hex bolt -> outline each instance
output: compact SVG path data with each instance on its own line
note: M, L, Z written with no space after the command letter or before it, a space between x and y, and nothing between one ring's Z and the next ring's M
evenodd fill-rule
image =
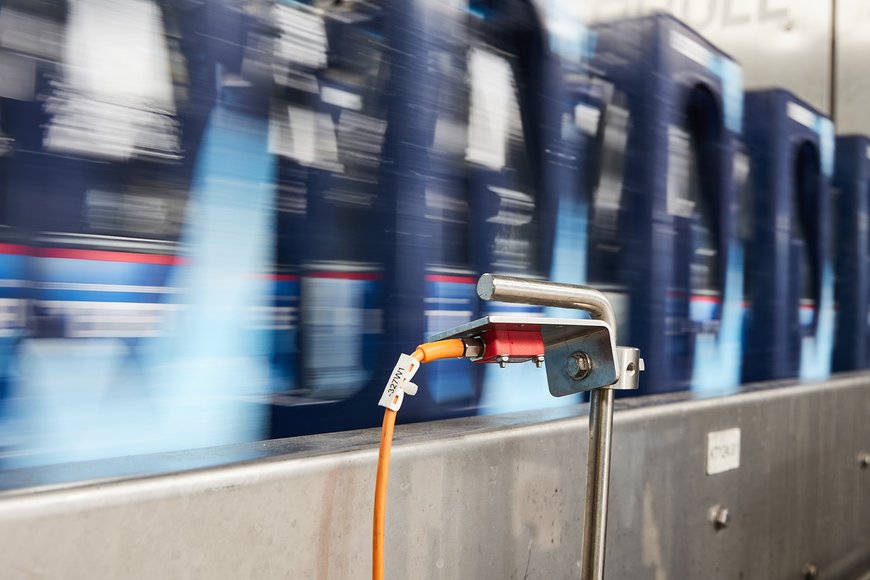
M501 368L505 368L507 363L509 362L510 358L508 355L499 355L495 358Z
M863 452L859 454L858 459L859 464L862 469L867 469L870 465L870 453Z
M807 563L802 570L803 580L815 580L818 576L818 569L816 565L811 563Z
M591 361L588 355L585 352L579 351L574 353L566 359L565 368L565 373L571 378L576 381L584 380L589 373L592 367Z
M726 528L730 522L731 516L729 510L725 507L721 505L715 505L709 509L709 518L716 530L720 530Z
M541 368L543 364L545 359L544 355L537 355L534 359L535 366L538 368Z

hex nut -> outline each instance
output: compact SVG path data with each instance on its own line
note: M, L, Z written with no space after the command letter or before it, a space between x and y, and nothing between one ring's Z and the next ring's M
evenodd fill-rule
M574 353L566 359L564 372L572 379L576 381L584 380L589 373L592 367L591 361L587 353L580 351Z

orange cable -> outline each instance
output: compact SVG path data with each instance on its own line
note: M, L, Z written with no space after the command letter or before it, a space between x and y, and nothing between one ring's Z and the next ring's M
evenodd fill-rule
M391 409L385 409L381 433L375 489L373 529L373 559L372 576L373 580L384 580L384 550L386 503L386 499L389 465L393 434L397 413Z
M452 358L460 358L464 356L466 346L462 339L449 339L419 345L415 351L411 356L421 361L421 363L426 363L441 359Z
M385 409L381 433L375 489L373 524L373 542L372 575L373 580L384 580L385 526L387 488L392 441L397 412L390 409ZM439 359L464 357L465 351L465 343L460 339L449 339L420 345L411 356L423 363L431 362Z

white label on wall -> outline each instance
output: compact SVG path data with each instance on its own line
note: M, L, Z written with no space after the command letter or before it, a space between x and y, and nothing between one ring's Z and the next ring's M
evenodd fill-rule
M739 427L708 433L706 443L706 475L713 475L736 469L740 466L740 452L741 432Z

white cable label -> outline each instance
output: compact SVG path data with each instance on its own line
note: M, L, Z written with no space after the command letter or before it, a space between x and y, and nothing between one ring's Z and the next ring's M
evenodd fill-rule
M417 386L409 381L415 375L421 363L410 355L402 354L391 373L390 378L379 401L379 405L397 412L402 404L406 392L409 395L414 395L417 391Z

